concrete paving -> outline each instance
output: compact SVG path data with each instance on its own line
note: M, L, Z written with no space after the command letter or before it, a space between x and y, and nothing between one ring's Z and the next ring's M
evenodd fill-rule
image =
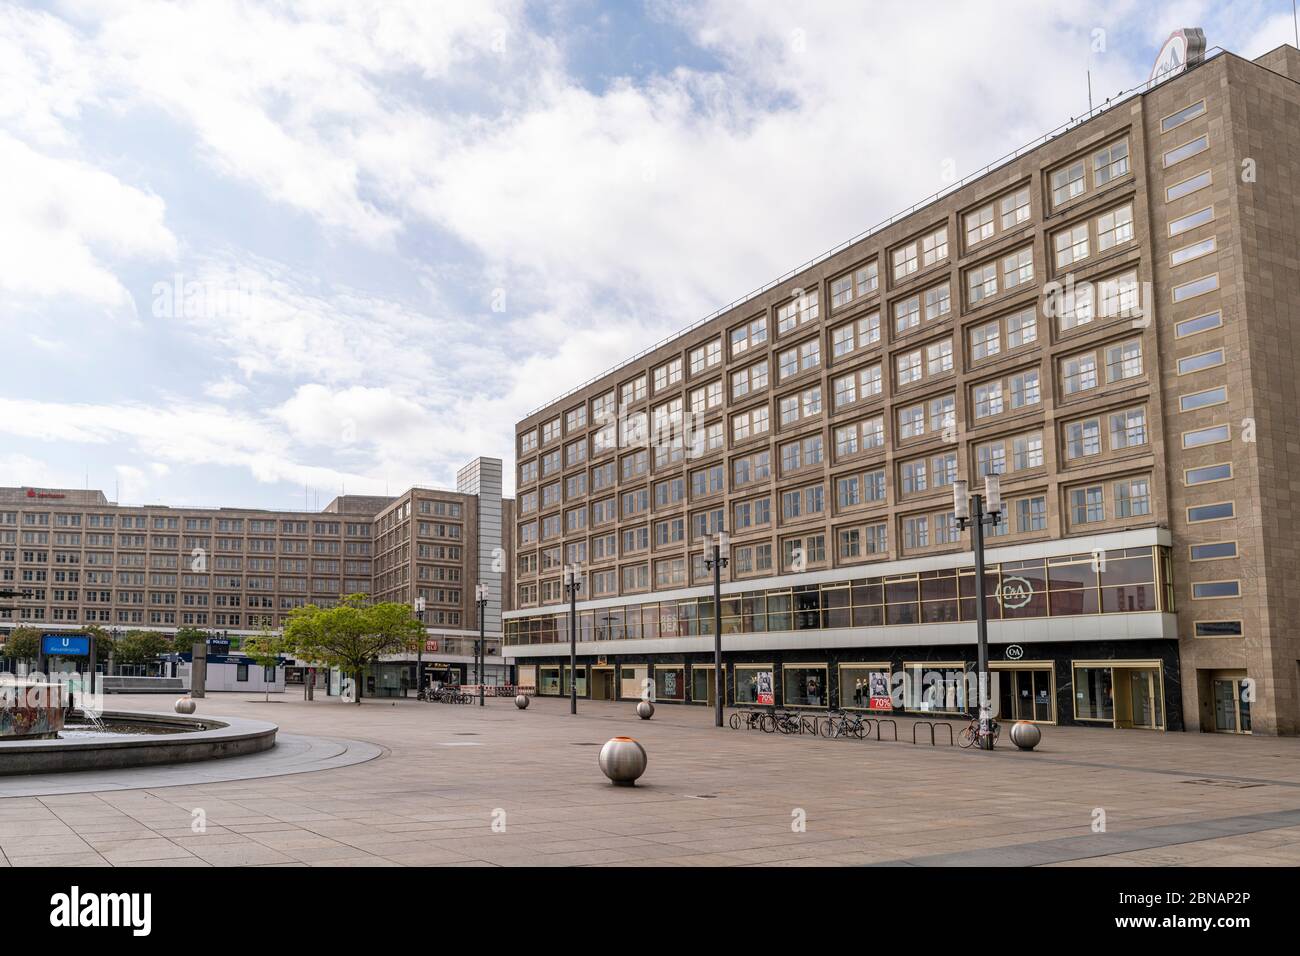
M715 729L705 708L661 705L650 722L636 719L632 703L579 702L579 716L569 716L567 700L537 699L523 712L507 699L490 699L486 707L375 700L357 706L322 698L309 703L288 694L271 702L224 693L199 702L202 713L272 720L281 726L288 759L279 773L266 755L181 767L115 772L111 780L84 780L82 774L51 775L41 780L0 779L0 865L194 866L223 865L613 865L697 866L702 865L1300 865L1300 740L1047 727L1038 752L1020 753L1006 746L991 754L911 744L910 722L899 720L899 742L830 740ZM637 737L649 751L649 770L635 789L609 786L596 765L600 744L618 734ZM159 711L163 700L121 694L114 706Z

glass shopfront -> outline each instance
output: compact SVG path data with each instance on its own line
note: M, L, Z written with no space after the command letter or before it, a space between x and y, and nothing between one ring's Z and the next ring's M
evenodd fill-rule
M783 669L783 702L788 707L810 707L823 708L827 706L827 669L826 665L810 664L786 665Z
M967 671L965 663L958 661L944 662L920 662L903 664L906 676L905 691L905 700L908 710L953 714L967 712Z
M587 669L585 665L578 665L577 670L577 695L580 697L587 697ZM562 696L566 696L570 695L570 684L571 670L568 665L563 665L563 671L562 688L561 692Z
M1160 661L1134 661L1114 662L1074 662L1075 720L1107 722L1114 727L1159 730L1165 729L1165 715L1162 665Z
M1055 670L1053 662L1022 662L1012 665L997 663L991 664L994 697L998 702L997 718L1006 721L1026 721L1051 724L1056 723Z
M691 699L692 703L713 705L716 699L714 669L713 665L693 665L691 669L692 691Z
M733 669L734 687L734 700L737 705L750 704L770 705L775 703L774 690L774 669L772 664L736 664Z
M894 709L891 694L891 682L892 668L888 662L865 663L846 664L840 665L839 706L845 710L865 710L886 711Z
M539 696L561 696L561 671L559 666L544 666L539 669L539 677L537 691Z
M657 665L655 669L655 699L659 700L680 702L685 700L686 683L684 666L670 665Z
M821 584L758 590L722 597L722 633L735 634L975 621L978 589L972 569L947 569ZM983 588L986 612L991 621L1065 616L1166 611L1173 609L1168 548L1143 547L996 564L987 569ZM610 641L710 635L713 627L713 597L649 603L579 612L579 641ZM507 620L505 644L512 645L568 642L568 614L541 610L532 616Z

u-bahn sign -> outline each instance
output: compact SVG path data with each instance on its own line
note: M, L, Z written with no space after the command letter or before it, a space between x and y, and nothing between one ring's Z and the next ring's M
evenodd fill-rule
M1027 605L1033 597L1034 591L1032 582L1021 576L1012 575L1004 578L1000 587L997 592L998 601L1004 609L1018 609Z
M90 639L88 635L78 634L63 635L57 634L43 634L42 639L42 653L47 656L60 656L64 657L79 656L88 656L90 652Z
M1185 28L1173 32L1161 49L1154 64L1149 80L1153 84L1173 77L1190 66L1194 66L1204 58L1206 43L1204 32L1199 28Z

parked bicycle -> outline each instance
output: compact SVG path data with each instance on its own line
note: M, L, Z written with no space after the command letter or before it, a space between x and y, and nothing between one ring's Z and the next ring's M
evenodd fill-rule
M978 746L981 733L980 722L978 716L969 715L969 725L958 732L958 744L965 749ZM1000 733L1000 724L990 717L989 734L995 746Z
M868 726L860 715L837 711L822 717L818 725L819 735L828 738L853 737L857 739L863 739Z

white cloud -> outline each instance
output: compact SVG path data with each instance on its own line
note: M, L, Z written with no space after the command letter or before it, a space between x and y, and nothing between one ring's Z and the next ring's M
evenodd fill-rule
M60 158L39 152L15 138L0 131L0 208L5 209L5 221L0 233L0 290L22 299L63 298L81 300L115 310L128 305L132 299L107 260L122 259L170 259L177 253L177 240L164 223L165 205L161 197L125 184L109 174L77 160Z

